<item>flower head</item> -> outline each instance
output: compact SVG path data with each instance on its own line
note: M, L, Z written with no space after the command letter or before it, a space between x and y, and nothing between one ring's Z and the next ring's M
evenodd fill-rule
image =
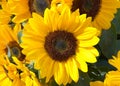
M69 1L67 0L59 0L59 3L63 4L65 3L70 7L72 12L78 9L79 9L80 14L87 14L87 17L92 17L92 25L98 29L99 30L97 34L100 35L102 29L109 29L111 25L111 21L113 20L114 16L114 15L117 11L117 8L120 8L120 1L116 0L108 0L110 1L106 0L68 0L70 1L68 2L72 4L67 4L69 3L64 1ZM51 1L57 4L58 1L55 0Z
M120 63L119 65L120 61L120 51L118 51L117 56L113 56L113 59L111 59L110 58L109 63L115 67L120 71Z
M19 60L23 61L25 57L26 56L21 53L22 48L20 47L18 37L18 33L21 29L21 28L20 24L16 24L14 28L13 29L9 26L5 24L6 25L0 25L0 41L1 39L0 43L0 47L1 45L0 50L0 54L4 54L2 53L7 54L8 54L9 57L14 56L16 56Z
M92 81L94 82L90 82L90 86L104 86L104 83L101 81Z
M12 20L12 21L16 23L20 23L24 21L30 17L31 17L30 9L29 5L29 1L32 1L30 0L2 0L2 5L1 3L2 10L3 10L8 13L15 16L14 17Z
M34 73L29 70L28 69L25 65L26 64L24 64L15 57L12 57L14 62L10 62L10 61L6 55L1 55L0 58L1 56L0 65L0 80L1 86L7 86L9 83L9 86L41 86L40 83L36 77Z
M119 65L120 61L120 51L118 51L117 56L118 57L113 56L113 59L110 59L109 62L110 64L117 68L117 70L115 71L109 71L106 75L104 82L104 86L119 86L120 84L120 63Z
M33 13L33 18L30 18L27 25L25 27L23 32L22 41L21 45L23 49L23 53L26 55L26 59L33 60L35 61L35 68L39 70L42 78L46 77L46 82L47 82L54 76L55 81L60 85L61 84L66 84L72 81L78 82L79 76L78 68L84 72L87 72L87 64L86 62L92 63L96 62L96 56L98 56L98 52L93 46L97 44L100 38L96 37L97 29L90 26L91 24L91 18L86 18L86 16L85 14L81 15L80 16L78 10L72 13L71 13L69 8L66 6L62 11L60 15L56 10L53 10L53 8L45 10L44 17L42 17L39 15L35 13Z
M113 59L110 59L109 62L110 64L117 68L117 70L115 71L109 71L105 76L104 82L98 81L92 82L91 81L90 86L94 86L98 85L103 86L119 86L120 84L120 63L119 65L120 61L120 51L118 51L117 56L118 57L113 56Z
M7 12L1 9L0 10L0 16L1 14L0 19L0 25L7 24L8 24L10 20L10 15L11 17L10 13Z
M120 71L111 71L107 73L104 81L104 86L119 86L120 84Z
M1 86L7 86L9 83L9 86L14 86L12 85L17 86L25 86L24 82L20 80L18 72L15 65L11 63L10 62L7 56L5 55L1 55L0 58L1 56L0 65L0 80Z

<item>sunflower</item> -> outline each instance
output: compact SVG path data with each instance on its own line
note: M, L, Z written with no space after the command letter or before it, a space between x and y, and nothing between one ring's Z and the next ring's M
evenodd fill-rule
M6 55L1 55L0 58L1 58L0 61L0 86L7 86L9 83L9 86L41 86L39 81L37 79L34 73L29 70L28 69L25 65L26 64L24 64L15 57L12 57L14 62L15 63L11 63Z
M10 62L7 56L5 55L0 55L0 59L1 57L0 62L0 83L1 85L0 86L7 86L9 83L9 86L25 86L24 82L20 80L19 75L16 68L14 64L10 63Z
M90 86L104 86L104 83L101 81L93 81L95 82L90 82Z
M111 59L110 58L109 63L115 67L120 71L120 63L119 65L120 59L120 51L118 51L117 56L113 56L113 59Z
M90 26L91 20L91 18L86 18L86 14L80 15L78 10L72 13L70 11L69 7L66 6L62 11L60 15L56 10L52 10L55 8L47 9L45 10L44 17L42 17L39 15L35 13L32 14L33 18L30 18L27 25L25 27L23 33L21 46L23 49L22 53L23 52L26 56L26 59L35 61L35 68L39 70L40 70L40 76L41 78L45 78L46 76L46 82L47 82L54 76L55 81L60 85L60 84L64 84L65 85L73 80L73 81L77 82L79 78L79 75L78 68L84 72L88 72L87 63L85 62L94 63L96 62L96 56L98 56L99 55L97 50L93 46L97 44L99 40L99 39L96 35L97 29Z
M10 17L11 15L5 11L1 9L0 10L0 16L1 14L0 19L0 25L3 24L8 24L10 20Z
M12 57L14 61L16 64L17 71L19 72L19 77L20 75L21 79L19 79L25 83L25 86L42 86L42 85L38 80L34 72L30 71L25 65L26 64L24 64L15 57ZM21 86L21 85L20 84L20 86Z
M38 0L2 0L1 4L3 5L1 5L2 9L3 9L7 12L8 12L14 16L12 20L12 21L16 23L20 23L25 21L29 18L31 17L31 13L34 12L36 12L40 14L41 15L42 15L46 7L49 7L50 4L48 0L42 0L44 1Z
M1 6L0 6L2 10L3 10L7 13L11 14L12 18L13 18L12 21L12 22L16 23L20 23L25 21L29 18L31 17L31 13L34 12L36 12L42 15L42 13L43 13L45 8L48 7L49 7L50 4L48 0L43 0L42 2L39 0L22 0L24 1L20 0L1 0L0 3ZM4 19L4 16L0 16L3 17Z
M18 57L19 60L23 61L25 57L26 56L21 53L22 48L19 46L18 33L21 29L21 28L20 24L16 24L14 28L12 29L10 26L6 25L0 25L0 47L1 45L0 50L0 54L8 54L9 57L14 56Z
M84 14L86 13L88 17L92 17L92 25L98 29L99 31L98 30L98 35L99 35L102 29L106 29L105 30L110 28L111 24L112 19L113 21L114 15L117 11L117 8L120 8L120 1L116 0L69 0L69 5L67 2L66 5L67 3L70 7L72 12L78 9L79 9L80 14ZM58 3L60 3L64 4L66 0L59 0L60 2ZM54 0L52 2L56 3L57 5L58 1Z
M14 15L14 17L12 21L16 23L20 23L31 17L31 12L30 14L31 9L30 11L31 8L29 6L29 0L5 0L3 1L2 2L2 6L1 4L2 9L8 13L11 13L9 14Z
M120 71L111 71L107 73L104 81L104 86L119 86L120 84Z
M113 59L110 59L109 62L110 64L117 68L117 70L115 71L109 71L105 76L104 82L99 81L91 82L90 81L90 86L97 86L95 85L99 86L97 85L102 86L119 86L120 84L120 63L119 65L120 61L120 51L118 51L117 56L113 56Z
M109 62L110 64L117 68L117 70L115 71L110 71L106 74L104 82L104 86L119 86L120 84L120 63L119 65L120 59L120 51L118 51L117 56L113 56L113 59L110 59Z

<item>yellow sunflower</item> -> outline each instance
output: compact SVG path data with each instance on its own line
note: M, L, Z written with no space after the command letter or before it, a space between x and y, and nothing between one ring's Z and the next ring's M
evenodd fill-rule
M120 86L120 51L118 51L117 56L118 57L113 56L113 59L110 59L109 62L110 64L117 68L117 70L115 71L109 71L106 75L104 81L104 82L99 81L91 82L90 81L90 86Z
M24 82L20 80L18 72L15 65L11 63L10 62L8 59L9 58L5 55L0 55L0 59L1 57L0 62L0 86L5 86L9 85L10 86L25 86L25 83Z
M13 18L13 22L18 23L20 23L24 21L30 17L31 17L30 9L29 5L29 1L32 1L30 0L4 0L3 2L2 0L2 5L1 5L3 10L9 13L11 13L9 14L16 16Z
M26 59L35 61L35 68L39 70L40 68L40 77L42 78L46 77L46 82L48 82L53 76L55 80L60 86L60 84L64 84L65 85L73 80L73 81L77 82L79 78L79 75L78 68L84 72L88 72L87 63L85 62L94 63L96 62L96 56L98 56L99 55L97 50L93 46L97 44L100 38L96 37L97 29L90 26L91 20L91 18L86 18L86 14L80 15L78 10L72 13L70 11L69 7L66 6L62 11L60 15L56 10L52 10L55 8L47 9L45 10L44 17L42 17L39 15L35 13L33 13L33 18L30 18L27 25L25 27L23 33L21 47L23 48L23 52L26 56Z
M113 59L110 59L109 62L110 64L117 68L117 70L115 71L111 71L107 73L104 81L104 86L120 86L120 63L119 65L120 61L120 51L118 51L117 56L113 56Z
M113 56L113 59L111 59L110 58L109 63L115 67L120 71L120 51L118 51L117 56Z
M23 59L24 61L25 55L24 56L21 52L22 48L19 46L18 33L21 29L21 28L20 24L16 24L14 28L12 30L10 26L6 25L0 25L0 47L1 45L0 50L0 54L8 54L10 56L14 56L18 57L18 59L22 61Z
M68 4L70 6L71 10L71 11L75 11L75 10L79 9L80 14L84 14L86 13L88 17L92 17L92 25L98 29L99 30L98 32L98 36L100 33L102 28L103 29L109 29L111 25L111 21L113 20L114 16L114 15L117 11L117 8L120 8L120 1L116 0L69 0L69 3L71 4L65 3ZM64 4L66 0L59 0L61 2L59 3L63 3ZM54 2L53 5L54 5L55 2L57 5L58 1L56 0L51 1Z
M3 24L8 24L10 20L10 17L11 15L5 11L1 9L0 10L0 16L1 14L0 19L0 25Z
M1 14L0 19L0 25L7 24L10 22L11 18L10 19L11 15L8 9L8 11L7 11L2 8L2 6L6 3L4 2L6 1L2 0L0 2L0 8L1 6L0 11L0 16Z
M45 8L50 7L49 5L50 5L49 1L47 0L42 0L44 1L38 0L2 0L1 5L2 9L11 14L14 15L14 16L12 20L12 21L16 23L20 23L27 20L27 19L31 17L31 13L34 12L36 12L40 14L41 16L44 12Z
M13 86L41 86L40 82L39 82L34 73L29 70L28 69L25 65L26 64L24 64L15 57L12 57L14 62L15 63L11 63L6 55L1 55L0 58L1 58L0 61L0 86L8 86L6 85Z
M17 64L16 67L18 71L19 73L20 71L20 75L19 75L21 78L21 82L22 80L25 84L25 86L42 86L42 85L39 81L34 73L35 72L30 71L25 65L26 64L24 64L15 57L12 57L15 63Z
M90 86L104 86L104 83L101 81L93 81L95 82L90 82Z
M120 86L120 71L110 71L106 74L104 82L100 81L98 81L90 82L90 86Z
M120 86L120 71L111 71L107 73L104 81L104 86Z

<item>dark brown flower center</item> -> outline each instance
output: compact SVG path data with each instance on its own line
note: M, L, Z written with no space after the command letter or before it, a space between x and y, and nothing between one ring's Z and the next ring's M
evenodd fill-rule
M86 13L88 17L92 17L93 21L94 19L99 12L101 5L101 0L73 0L73 2L72 9L70 10L74 11L79 8L80 14L85 14Z
M8 47L5 49L6 53L10 53L12 56L16 56L18 59L18 60L23 61L25 59L25 55L24 55L21 53L22 49L16 41L11 41L13 42L9 42Z
M37 12L38 14L43 15L45 10L45 9L50 7L50 1L48 0L29 0L28 5L29 5L29 9L31 13L33 12Z
M33 12L35 12L34 4L34 0L29 0L28 3L29 7L29 11L32 13Z
M46 37L45 40L45 44L44 45L45 49L50 57L54 60L62 62L60 61L66 61L67 60L74 55L75 55L77 45L76 41L77 41L73 34L69 32L65 31L61 31L57 30L59 31L50 32Z
M48 1L51 5L52 0L48 0Z

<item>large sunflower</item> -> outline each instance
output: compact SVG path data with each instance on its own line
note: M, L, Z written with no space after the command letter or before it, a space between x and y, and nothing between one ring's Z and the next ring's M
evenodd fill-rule
M18 59L22 61L22 59L23 61L25 57L26 56L21 53L22 48L19 46L18 33L21 29L21 26L18 24L17 23L13 29L9 26L5 24L6 25L0 25L0 47L1 45L0 50L0 54L8 54L10 56L14 56L18 57Z
M77 82L79 78L79 75L78 68L84 72L88 72L87 63L85 62L94 63L96 62L96 56L98 56L98 51L93 46L97 44L99 40L99 39L96 35L97 29L90 26L91 20L91 18L86 18L86 14L80 15L78 10L72 13L70 11L69 7L66 6L62 11L60 15L56 10L52 10L55 8L47 9L45 10L44 17L42 17L39 15L35 13L33 13L33 18L30 18L28 23L25 27L23 34L21 46L23 47L23 52L26 56L26 59L35 61L35 68L42 70L40 72L42 78L46 77L46 82L48 82L53 75L55 80L59 85L62 84L66 84L72 80L75 80L73 81Z
M69 0L69 3L70 4L66 3L67 4L70 5L71 4L70 9L71 7L71 11L76 11L74 10L79 9L80 14L84 14L86 13L88 17L92 17L92 25L97 28L98 28L101 33L101 29L109 29L111 25L111 21L113 20L114 16L114 15L117 11L117 8L120 8L120 1L117 0ZM51 1L55 3L52 4L58 3L58 1L54 0ZM66 0L58 0L62 2L60 3L63 3L63 1L65 2ZM71 1L71 3L70 2Z

